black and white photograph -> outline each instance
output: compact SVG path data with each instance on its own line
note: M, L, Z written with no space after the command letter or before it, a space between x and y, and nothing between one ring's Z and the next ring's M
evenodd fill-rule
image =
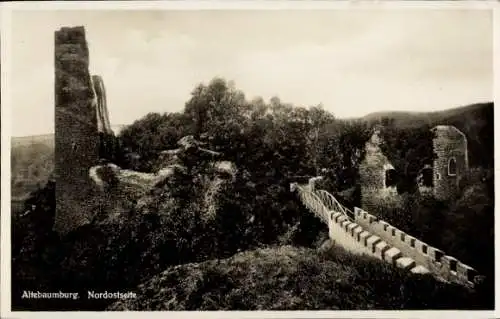
M413 311L462 310L471 318L484 311L495 311L494 9L490 6L437 6L359 5L323 8L244 9L202 6L114 8L110 3L105 7L12 6L2 24L3 76L2 94L3 136L9 144L2 155L2 224L2 266L9 267L2 280L2 312L11 316L23 312L90 312L239 311L400 311L401 317ZM415 311L411 318L429 317Z

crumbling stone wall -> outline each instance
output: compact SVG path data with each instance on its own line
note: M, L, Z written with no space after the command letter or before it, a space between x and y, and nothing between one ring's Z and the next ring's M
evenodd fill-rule
M447 281L458 283L472 288L479 282L484 279L475 269L446 254L437 248L431 246L404 232L371 214L359 208L355 208L355 222L360 225L364 229L397 249L404 255L413 259L417 264L422 266L435 275Z
M113 131L112 131L107 107L106 92L103 80L101 76L97 75L92 75L93 88L95 93L95 99L97 118L98 132L111 135L114 135Z
M433 183L434 187L433 191L434 195L437 199L450 199L457 195L459 187L458 183L460 179L468 170L468 159L467 140L465 135L454 126L439 125L432 129L436 135L433 141L433 146L436 157L433 164ZM450 160L455 162L456 171L455 174L449 174L449 169Z
M119 148L118 141L114 134L110 124L108 108L107 107L106 92L103 79L98 75L93 75L91 77L93 85L95 101L94 102L96 110L97 122L97 127L100 145L99 152L100 157L108 160L114 163L117 159Z
M397 192L396 186L386 187L386 171L394 168L382 151L380 147L381 139L379 130L375 130L373 135L367 143L365 148L366 152L365 157L361 163L360 162L359 170L361 193L361 206L365 209L369 209L383 202L392 202L396 204L400 203L401 199Z
M89 175L89 169L97 163L102 154L102 136L112 136L105 99L104 81L98 76L91 77L89 70L89 56L84 27L65 27L55 32L55 166L56 188L56 217L53 229L60 233L65 233L90 221L95 208L94 187Z

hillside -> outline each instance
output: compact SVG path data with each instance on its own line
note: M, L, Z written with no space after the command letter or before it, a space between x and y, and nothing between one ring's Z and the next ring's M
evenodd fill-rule
M45 185L54 169L54 140L52 134L24 137L12 137L11 160L11 200L15 207L20 206L30 193Z
M147 311L220 310L344 310L361 309L368 310L385 309L442 309L449 308L472 309L479 296L460 287L442 283L427 275L411 276L385 263L371 258L352 255L337 246L325 253L314 249L282 246L243 252L222 260L213 260L170 267L166 270L141 284L136 291L138 298L119 301L110 306L107 310Z
M23 202L31 192L45 185L53 171L54 167L54 134L41 134L43 135L23 136L18 137L12 136L11 141L11 200L14 208L21 208ZM116 135L126 126L124 125L114 125L112 128Z
M494 103L478 103L458 108L438 112L424 113L382 112L369 115L364 119L381 123L381 150L398 172L397 189L400 197L393 197L392 203L388 200L378 202L370 209L371 213L425 242L440 248L449 254L469 264L488 277L494 278L494 172ZM424 197L418 190L417 179L420 170L436 156L433 145L434 134L429 129L436 125L453 125L466 135L469 170L459 175L458 182L458 192L452 197L440 199Z
M223 80L215 79L206 88L195 90L183 113L151 113L123 129L119 135L121 156L93 181L106 180L107 184L95 189L96 196L89 198L93 205L86 223L62 237L53 230L55 215L55 183L51 182L43 189L34 192L53 170L53 145L40 139L24 138L13 143L13 174L16 178L15 190L21 200L31 193L23 208L26 214L13 214L13 251L12 305L17 309L46 310L76 309L80 310L127 309L199 309L423 309L492 308L492 290L469 292L462 287L446 285L431 278L411 276L379 261L348 254L335 248L328 253L319 253L315 250L327 237L326 225L310 214L290 189L292 176L311 176L327 166L326 175L333 191L342 191L346 197L356 197L356 191L346 192L359 183L358 168L373 127L365 121L343 121L318 107L306 109L276 102L261 105L245 100L241 92L229 88ZM21 298L22 291L28 289L50 291L61 289L86 294L87 290L106 291L137 291L139 300L111 305L114 300L30 300ZM175 147L186 136L195 136L204 149L221 155L220 160L234 163L237 171L223 188L208 168L213 167L196 152L176 152ZM464 237L470 243L460 243L459 250L470 259L478 260L478 246L485 247L485 240L463 231L471 229L484 235L492 224L471 226L468 220L454 220L446 237L453 243ZM484 133L479 127L488 127L482 107L470 132L480 131L478 140L482 142ZM170 158L183 163L181 170L169 170ZM456 212L471 205L472 201L462 201ZM165 183L156 181L159 172L166 173ZM433 226L418 214L413 220ZM463 113L458 113L448 118L463 121ZM141 182L140 176L148 176L150 182Z
M18 136L20 137L13 136L11 140L12 140L12 146L13 148L21 146L26 146L36 144L43 144L54 147L54 134L41 134L43 135L23 136Z
M376 121L383 118L395 119L395 124L399 127L414 127L419 126L423 123L431 125L436 125L436 124L451 118L452 119L465 115L468 119L473 112L480 112L493 107L493 102L487 102L483 103L477 103L440 111L428 112L416 112L394 111L381 111L367 114L360 119L367 121Z
M446 110L433 112L394 112L388 111L372 113L365 116L361 119L370 122L376 122L385 119L391 121L395 128L407 130L420 128L426 126L431 127L437 125L452 125L456 127L466 135L468 140L469 156L471 166L480 166L484 168L492 168L494 160L493 158L494 148L494 128L493 124L494 114L494 102L478 103Z

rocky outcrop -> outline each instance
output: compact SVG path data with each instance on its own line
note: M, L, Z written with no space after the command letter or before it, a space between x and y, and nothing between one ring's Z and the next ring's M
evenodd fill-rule
M161 152L161 161L163 165L154 173L145 173L121 168L112 163L97 165L89 169L89 176L100 191L109 195L113 193L117 195L110 201L114 203L120 200L136 203L135 209L141 211L147 210L147 206L152 205L158 198L158 192L164 191L168 184L176 185L180 178L194 183L193 179L196 177L198 186L200 186L199 193L200 210L204 212L203 217L215 217L217 205L217 196L224 190L224 186L233 183L237 172L233 163L226 161L216 161L222 154L202 148L200 143L191 136L186 136L178 141L179 148Z
M104 83L102 77L98 75L93 75L92 78L93 87L94 91L95 101L97 120L97 124L98 132L111 135L115 135L111 127L107 106L106 93Z

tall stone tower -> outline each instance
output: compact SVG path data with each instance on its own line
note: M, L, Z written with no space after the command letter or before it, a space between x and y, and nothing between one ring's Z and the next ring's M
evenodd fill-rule
M56 194L56 212L54 230L63 234L89 221L93 212L92 206L93 202L92 194L93 186L89 176L89 169L98 162L100 145L99 136L99 123L97 111L99 99L89 72L89 56L84 27L73 27L71 28L63 28L55 32L55 160Z
M432 129L436 135L433 141L433 146L436 157L433 164L433 174L434 196L438 199L444 200L452 198L458 193L459 180L468 170L468 158L467 139L464 133L453 126L443 125L438 125Z

